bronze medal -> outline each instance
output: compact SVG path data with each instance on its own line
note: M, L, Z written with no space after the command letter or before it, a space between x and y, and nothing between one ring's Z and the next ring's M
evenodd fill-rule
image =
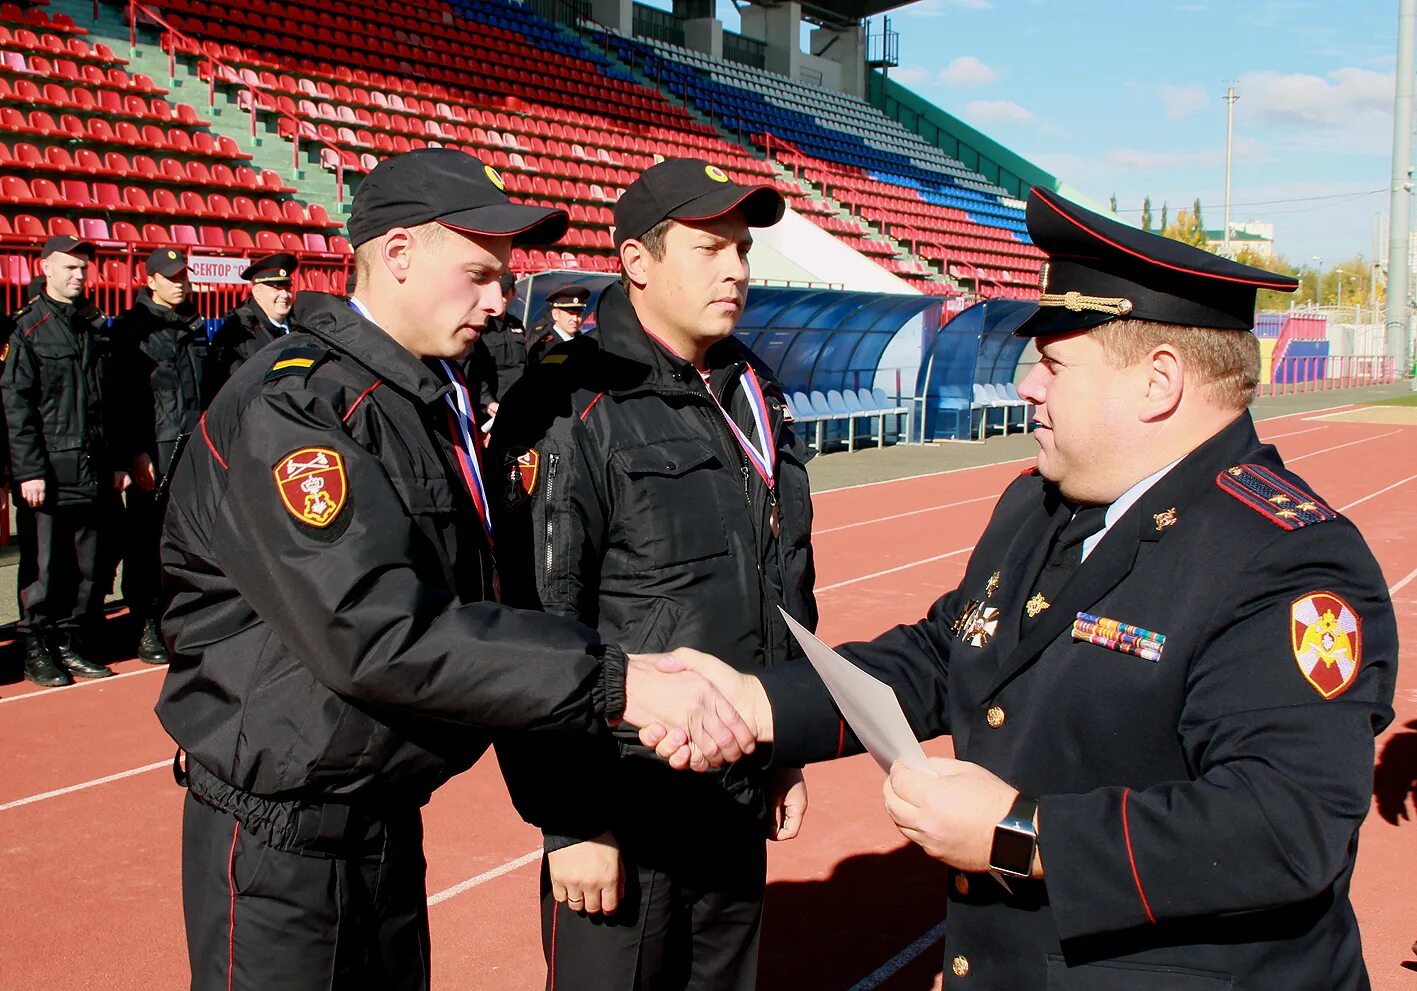
M780 516L777 501L774 499L771 504L770 511L770 527L774 539L780 538Z

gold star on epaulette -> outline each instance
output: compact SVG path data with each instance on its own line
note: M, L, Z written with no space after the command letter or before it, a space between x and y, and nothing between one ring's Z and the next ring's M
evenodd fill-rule
M1270 497L1268 501L1275 505L1284 505L1292 501L1287 495L1281 493Z
M1315 512L1318 508L1316 503L1308 501L1298 504L1295 508L1298 510L1304 512Z
M1300 514L1292 510L1285 509L1277 511L1275 515L1281 518L1288 519L1297 519Z

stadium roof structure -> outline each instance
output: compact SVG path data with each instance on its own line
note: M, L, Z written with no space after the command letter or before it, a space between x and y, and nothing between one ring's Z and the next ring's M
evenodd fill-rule
M914 0L801 0L802 15L805 19L831 27L845 27L853 25L866 18L909 5ZM769 7L779 6L778 0L748 0L738 6L747 5Z

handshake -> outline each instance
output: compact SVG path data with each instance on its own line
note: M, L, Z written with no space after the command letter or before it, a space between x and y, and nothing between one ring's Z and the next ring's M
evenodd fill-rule
M638 728L640 741L675 768L705 771L736 761L753 752L757 743L772 741L772 709L758 679L739 672L713 656L687 648L678 648L667 654L629 654L626 673L624 721Z

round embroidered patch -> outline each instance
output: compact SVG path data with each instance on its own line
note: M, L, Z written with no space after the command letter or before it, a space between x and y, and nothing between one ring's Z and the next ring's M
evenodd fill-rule
M324 528L335 520L347 502L348 490L345 468L339 452L326 448L305 448L289 454L272 470L283 504L296 520L311 527Z
M1293 602L1291 608L1291 635L1293 652L1300 672L1307 682L1325 699L1335 698L1351 686L1357 675L1361 661L1361 619L1344 599L1331 592L1324 591L1311 593Z
M723 169L714 165L709 165L705 167L705 174L715 182L726 183L730 181L728 176Z
M487 177L499 191L505 191L505 183L497 170L492 165L485 165L484 169Z

